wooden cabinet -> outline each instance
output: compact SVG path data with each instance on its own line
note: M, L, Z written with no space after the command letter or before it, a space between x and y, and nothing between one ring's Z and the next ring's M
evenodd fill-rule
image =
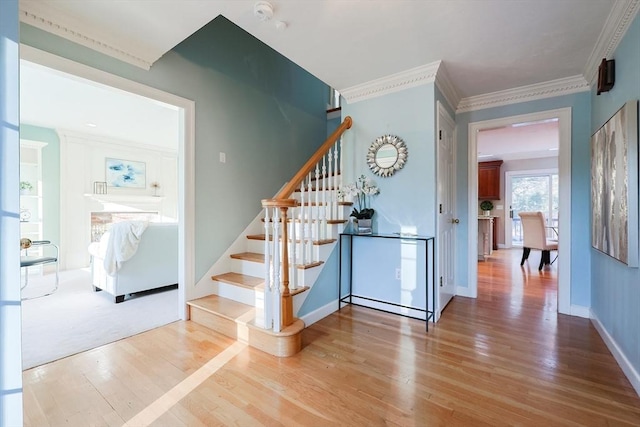
M478 198L481 200L500 200L500 179L501 175L500 171L500 167L503 162L501 159L496 161L482 162L478 162Z

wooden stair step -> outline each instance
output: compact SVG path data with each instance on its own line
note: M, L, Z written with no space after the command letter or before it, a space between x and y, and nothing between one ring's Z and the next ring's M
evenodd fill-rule
M242 252L244 253L232 254L230 256L231 258L236 259L259 263L264 263L264 254L251 252Z
M323 245L332 243L336 241L338 239L324 239L320 240L314 240L313 243L315 245ZM265 239L265 235L263 234L256 234L254 235L246 235L247 239L252 240L260 240L264 241ZM269 241L273 240L273 236L271 234L269 237ZM296 241L299 243L299 240Z
M302 334L305 324L299 319L294 319L293 323L277 333L271 330L265 330L255 325L255 308L247 305L215 295L205 297L187 302L189 309L189 317L191 321L202 325L214 331L238 340L267 353L279 357L287 357L295 355L302 349Z
M264 285L264 279L259 277L251 276L233 272L229 272L219 275L215 275L211 277L212 280L221 282L241 287L254 290L261 285Z

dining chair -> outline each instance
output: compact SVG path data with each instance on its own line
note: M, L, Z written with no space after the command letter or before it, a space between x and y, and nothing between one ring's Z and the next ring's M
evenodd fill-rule
M523 254L520 266L522 266L529 256L531 249L541 250L541 258L538 270L542 270L544 265L551 265L557 258L557 257L551 262L550 251L558 251L558 241L547 239L546 234L546 226L543 213L539 212L518 212L521 219L523 234Z

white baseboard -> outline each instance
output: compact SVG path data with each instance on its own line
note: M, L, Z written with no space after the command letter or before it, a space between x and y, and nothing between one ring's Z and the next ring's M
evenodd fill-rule
M506 245L501 243L500 243L498 245L498 249L506 249L511 248Z
M585 318L591 318L591 309L588 307L576 305L571 305L570 308L570 315Z
M305 315L300 318L304 323L306 328L311 325L326 317L334 312L338 310L338 299L337 299Z
M591 319L594 326L611 352L638 395L640 396L640 375L627 358L616 342L599 320L593 311L591 311Z
M457 286L456 289L456 296L459 296L473 298L477 298L477 289L475 290L470 289L472 288L467 287Z

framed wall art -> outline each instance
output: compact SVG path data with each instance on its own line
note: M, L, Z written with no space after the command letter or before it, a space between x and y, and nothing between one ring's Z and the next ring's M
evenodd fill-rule
M108 186L112 187L135 188L146 188L146 166L144 162L133 161L110 158L106 158L106 165L105 178Z
M629 101L591 137L591 190L592 212L591 218L592 236L592 246L602 252L631 267L639 267L638 246L638 101Z

